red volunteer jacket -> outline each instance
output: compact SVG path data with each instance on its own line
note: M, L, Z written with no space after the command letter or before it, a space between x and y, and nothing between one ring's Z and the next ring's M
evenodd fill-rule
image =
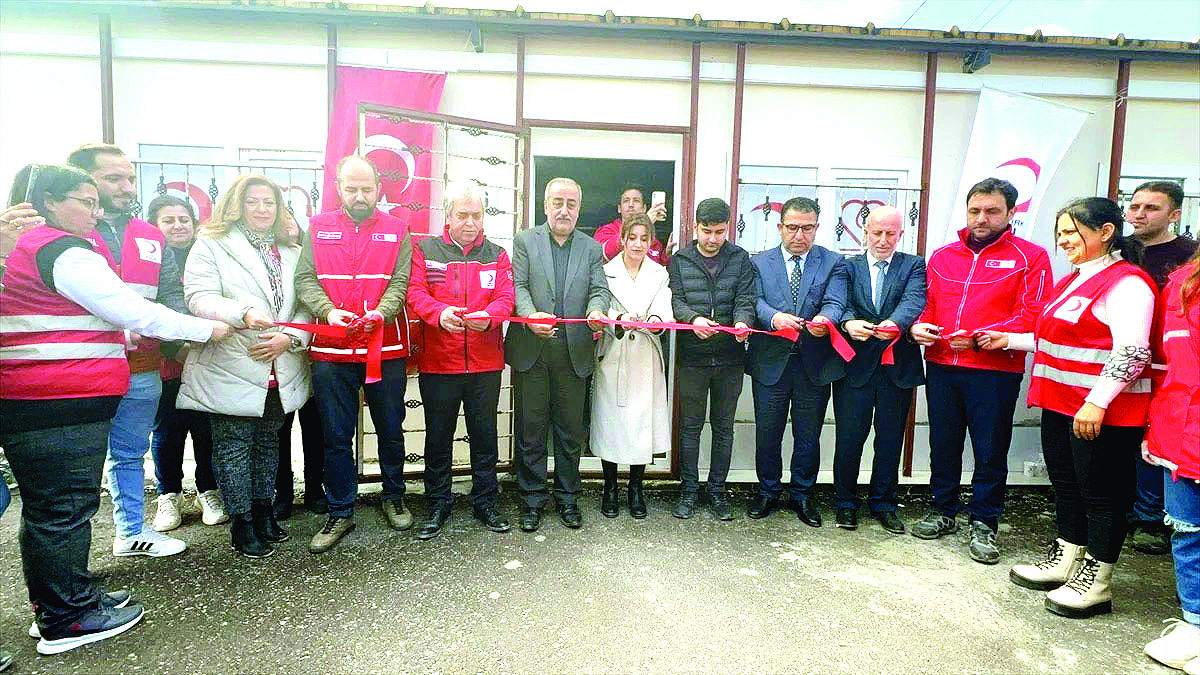
M125 228L122 244L121 261L114 267L118 275L130 288L144 298L152 302L156 301L165 241L159 229L147 222L136 218L131 218ZM162 360L159 340L142 337L136 348L127 353L131 373L139 373L159 370ZM103 238L97 237L99 248L107 257L112 257Z
M959 230L959 240L934 251L927 263L927 305L918 321L940 326L946 335L961 329L971 331L982 329L1018 333L1031 333L1036 319L1049 299L1053 284L1052 273L1046 251L1040 246L1015 236L1010 229L977 254L966 245L969 229ZM955 353L947 341L939 340L925 350L926 361L945 365L1014 372L1024 372L1025 353L1013 350L967 350Z
M1076 414L1101 373L1113 348L1111 329L1093 314L1094 304L1103 297L1114 284L1127 276L1139 276L1153 291L1157 286L1141 268L1121 260L1103 270L1062 299L1049 302L1035 323L1034 336L1037 344L1028 399L1029 405L1071 416ZM1150 371L1148 366L1109 404L1103 421L1104 425L1141 427L1145 424L1151 394ZM1056 299L1076 275L1071 275L1060 282L1053 294Z
M494 316L511 316L516 303L511 263L506 251L481 235L463 250L453 242L447 229L440 237L428 237L414 246L412 268L407 299L408 306L427 325L424 331L424 347L419 357L419 370L424 373L451 374L498 371L504 369L502 322L494 322L487 330L480 332L468 330L461 334L451 334L440 327L441 314L447 306L467 307L465 313L484 311Z
M357 225L341 209L321 214L311 218L308 233L312 246L314 263L319 282L335 307L360 315L375 308L390 282L401 246L408 233L406 224L401 219L379 211ZM366 346L352 346L347 339L314 336L310 346L310 357L315 360L335 362L366 362ZM382 360L403 358L409 355L410 344L407 320L402 310L400 315L384 323Z
M44 225L23 233L7 261L3 290L0 294L0 396L6 399L29 400L65 399L124 395L128 389L130 372L125 350L124 330L105 321L46 286L38 270L36 256L43 247L71 234ZM98 249L102 240L95 232L87 240ZM116 266L106 249L100 250L114 270Z
M621 250L622 246L621 239L622 219L619 217L613 221L597 228L594 234L594 239L602 244L606 261L615 257ZM661 242L653 237L646 255L664 267L669 265L670 255Z
M1196 268L1195 263L1181 267L1173 272L1160 300L1159 313L1163 320L1162 344L1168 366L1164 383L1154 394L1149 411L1148 450L1153 461L1171 470L1173 477L1200 480L1200 299L1194 301L1182 312L1179 292L1183 282Z

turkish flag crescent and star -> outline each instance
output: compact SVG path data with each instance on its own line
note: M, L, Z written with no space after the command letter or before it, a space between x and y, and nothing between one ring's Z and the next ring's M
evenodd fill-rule
M336 188L335 166L340 159L355 152L358 146L357 129L357 107L360 102L437 113L445 82L445 74L413 72L383 69L339 66L337 70L338 81L327 139L322 206L323 213L342 207ZM423 180L413 180L413 176L430 177L433 157L429 152L412 152L407 148L418 147L427 151L432 148L435 125L428 124L394 123L378 117L366 116L367 155L380 173L382 185L379 208L405 220L411 232L429 232L430 182ZM420 203L427 208L410 209L400 204Z

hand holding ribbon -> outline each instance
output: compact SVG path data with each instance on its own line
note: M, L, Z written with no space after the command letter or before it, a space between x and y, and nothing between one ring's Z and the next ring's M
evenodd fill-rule
M314 324L287 322L275 322L275 325L294 328L324 337L346 340L352 349L367 349L365 383L370 384L382 381L382 370L383 316L377 311L368 312L365 316L353 316L348 312L336 309L330 312L330 317L334 319L334 312L341 312L337 319L345 322L345 314L353 317L342 325Z

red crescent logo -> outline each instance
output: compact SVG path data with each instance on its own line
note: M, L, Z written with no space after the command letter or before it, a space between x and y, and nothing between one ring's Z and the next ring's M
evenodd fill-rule
M168 190L175 190L184 193L196 204L197 210L197 216L200 221L204 221L208 219L211 214L212 208L212 203L208 193L196 185L180 181L167 182L165 186Z
M1040 165L1030 158L1015 158L1000 164L995 168L1001 168L1007 166L1019 166L1029 169L1033 174L1035 187L1040 175L1041 169ZM1027 212L1031 202L1031 198L1018 204L1014 210L1018 213Z

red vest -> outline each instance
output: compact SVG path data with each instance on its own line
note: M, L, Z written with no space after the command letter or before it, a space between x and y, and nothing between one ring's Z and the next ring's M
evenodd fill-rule
M0 301L0 397L7 399L32 400L79 398L124 395L128 388L130 370L125 355L123 331L47 287L39 274L36 259L38 250L70 233L47 226L40 226L23 234L8 259ZM101 246L99 236L95 233L87 238L96 247ZM105 248L101 252L115 269L115 264Z
M405 221L378 211L357 226L342 210L319 214L310 220L308 234L311 242L317 278L334 307L360 315L375 309L391 279L401 247L408 234ZM316 360L339 362L366 362L367 348L351 346L347 340L314 336L310 348L310 357ZM405 358L409 353L410 337L406 315L402 309L400 315L384 324L382 359ZM318 317L318 321L324 323L324 317Z
M1057 299L1048 304L1035 322L1036 349L1028 400L1029 405L1039 407L1073 417L1084 404L1084 400L1097 380L1113 348L1110 328L1093 314L1094 303L1102 298L1115 283L1128 276L1141 277L1153 291L1157 287L1152 279L1141 269L1125 261L1119 261L1100 272L1062 299ZM1144 427L1151 396L1150 371L1148 367L1116 397L1106 410L1103 425ZM1074 278L1073 273L1057 285L1053 297L1058 298ZM1121 308L1111 307L1111 320L1120 320L1115 315Z
M115 269L119 277L133 290L144 298L152 302L156 300L158 292L159 275L165 243L163 236L158 228L143 220L131 218L125 228L120 262ZM127 354L131 372L136 373L158 370L161 363L159 340L143 337L136 348ZM107 252L107 245L100 239L101 250Z

